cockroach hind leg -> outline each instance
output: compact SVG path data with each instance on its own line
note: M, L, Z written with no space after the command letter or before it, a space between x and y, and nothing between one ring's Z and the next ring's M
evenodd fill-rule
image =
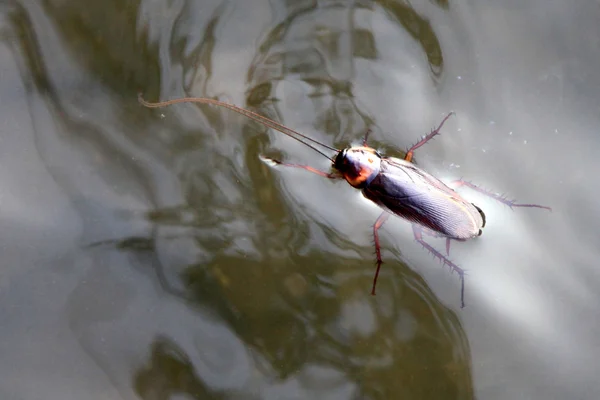
M432 254L434 258L438 259L442 264L448 266L451 272L457 272L461 283L461 308L465 308L464 297L464 280L465 270L459 267L426 242L425 241L422 236L422 229L419 225L413 224L413 232L415 239L421 246L427 250Z
M445 237L446 241L446 255L449 256L450 250L450 244L451 238L445 236L428 228L423 227L419 227L422 233L435 238Z
M380 247L378 231L388 218L390 214L384 210L377 219L373 226L373 235L375 248L376 262L376 271L374 276L372 288L371 295L376 295L376 285L381 266L383 262L381 255L381 251Z
M371 293L372 297L376 295L376 286L377 280L381 266L384 262L383 263L382 259L378 258L376 261L376 270L373 282Z
M512 209L517 207L528 208L539 208L548 210L552 212L552 208L547 206L535 204L517 203L516 200L507 198L507 196L503 194L498 194L486 189L480 187L472 183L472 182L461 179L451 182L451 185L455 187L466 186L473 190L478 192L499 202L506 205Z

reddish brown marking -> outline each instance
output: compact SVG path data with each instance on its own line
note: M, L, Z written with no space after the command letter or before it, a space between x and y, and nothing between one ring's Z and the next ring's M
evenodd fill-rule
M406 154L404 160L410 162L412 161L414 151L422 146L430 140L440 133L440 130L446 121L450 116L454 114L454 112L450 112L442 121L439 126L409 149Z
M363 166L358 173L358 175L354 175L353 173L344 173L343 176L347 180L349 184L355 187L360 185L364 183L373 173L374 169Z
M466 186L482 194L492 198L512 208L517 207L540 208L552 211L551 207L541 205L533 204L524 204L518 203L514 200L510 200L504 196L496 194L492 192L479 187L470 182L461 179L451 182L451 185L455 185L457 187Z
M375 296L376 285L381 265L383 264L380 248L378 230L385 222L389 218L390 214L384 210L377 219L373 226L373 232L375 245L376 255L376 263L377 267L373 282L372 290L371 294Z

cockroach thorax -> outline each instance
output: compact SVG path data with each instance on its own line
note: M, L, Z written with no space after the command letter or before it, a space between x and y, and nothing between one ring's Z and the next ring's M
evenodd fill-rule
M339 152L334 161L334 168L339 171L350 185L356 188L361 188L369 184L378 173L380 169L381 157L375 149L368 147L349 147Z

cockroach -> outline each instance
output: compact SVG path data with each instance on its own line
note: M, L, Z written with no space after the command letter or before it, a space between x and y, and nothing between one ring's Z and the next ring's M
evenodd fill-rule
M403 159L383 156L378 151L367 144L370 130L366 132L361 145L338 149L319 142L309 137L261 115L228 103L208 98L180 98L154 103L145 101L140 93L138 97L140 104L150 108L163 107L179 103L201 103L223 107L243 115L284 134L302 143L330 160L333 172L325 172L306 165L292 164L273 159L265 159L277 165L300 168L330 179L343 179L354 188L361 190L363 195L377 205L383 210L372 226L376 259L376 269L370 294L375 295L376 285L381 266L383 264L378 231L391 214L412 222L414 239L420 244L444 265L458 274L461 284L461 308L464 307L464 271L423 239L423 234L446 238L446 253L449 257L450 240L463 241L480 236L486 222L485 214L479 207L465 199L452 188L411 162L415 151L439 134L444 124L454 113L449 113L436 128L407 150ZM552 211L550 207L534 204L523 204L483 189L463 179L451 183L454 187L467 186L512 208L518 207L539 208ZM315 147L316 144L334 153L331 157Z

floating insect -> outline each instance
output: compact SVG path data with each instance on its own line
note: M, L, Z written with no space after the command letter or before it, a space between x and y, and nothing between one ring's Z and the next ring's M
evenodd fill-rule
M486 221L484 212L441 181L413 164L412 159L415 151L440 133L441 128L453 113L448 114L434 130L408 149L404 158L384 157L376 150L367 145L370 129L366 133L360 146L351 146L341 150L324 144L261 115L225 102L207 98L180 98L156 103L146 102L140 94L138 98L141 104L150 108L163 107L179 103L202 103L223 107L248 117L284 134L300 142L332 161L333 172L325 172L306 165L292 164L272 159L267 160L279 165L303 169L330 179L344 179L353 187L361 190L364 196L379 206L383 211L373 225L373 231L376 259L376 268L371 292L374 296L382 261L378 231L391 214L405 219L412 223L414 239L442 263L458 274L461 282L461 308L464 307L464 271L423 239L423 234L446 238L446 253L449 257L450 240L463 241L480 236ZM511 207L543 208L551 211L550 207L534 204L521 204L478 187L464 180L458 180L451 183L457 187L466 186ZM330 157L313 145L317 145L336 153Z

